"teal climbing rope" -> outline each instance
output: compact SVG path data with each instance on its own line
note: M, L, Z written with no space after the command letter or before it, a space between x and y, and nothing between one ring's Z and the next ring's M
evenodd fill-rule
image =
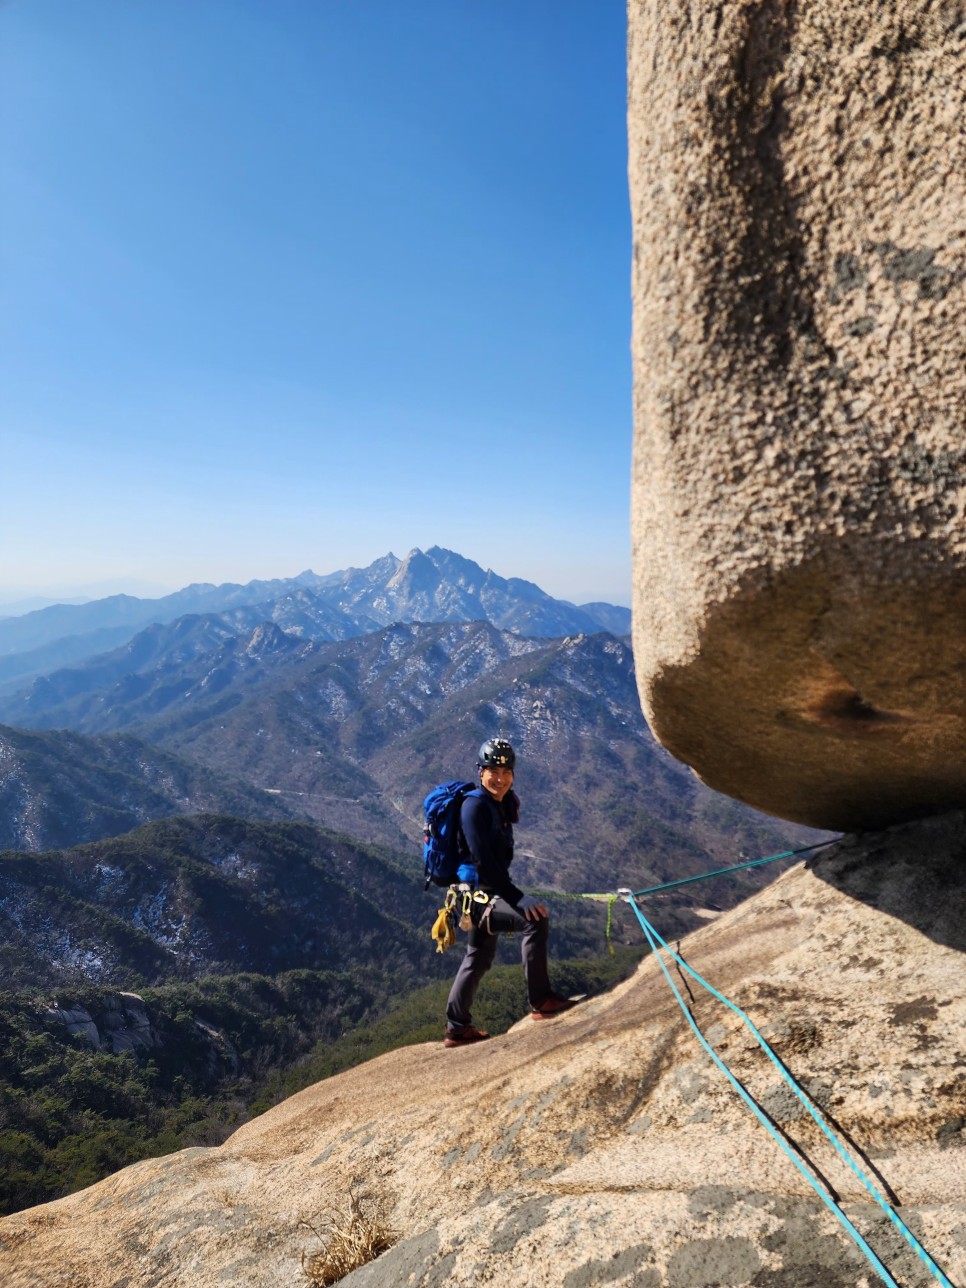
M677 1001L697 1039L758 1120L772 1136L847 1232L888 1288L899 1288L898 1283L832 1196L822 1185L816 1175L791 1148L716 1052L700 1030L674 982L659 949L666 951L678 966L707 991L741 1019L783 1078L842 1158L861 1181L868 1192L938 1282L945 1288L955 1287L919 1242L885 1198L841 1144L819 1109L794 1079L746 1013L706 981L665 942L645 917L636 901L638 896L629 891L621 891L622 895L630 905Z
M786 851L697 875L661 883L633 893L636 898L738 871L760 867L782 859L790 858L834 843L841 838L835 838L831 840Z
M782 859L790 858L835 843L840 837L831 840L783 852L700 874L659 884L635 892L623 891L608 894L598 893L585 893L574 896L563 895L558 891L547 891L548 896L559 898L582 898L607 902L607 918L605 932L605 937L611 956L616 956L612 941L612 921L613 905L618 899L632 893L637 898L685 885L738 871L760 867Z

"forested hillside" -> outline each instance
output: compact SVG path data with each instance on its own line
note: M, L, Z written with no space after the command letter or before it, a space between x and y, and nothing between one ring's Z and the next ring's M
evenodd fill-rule
M186 813L213 811L251 818L274 819L298 817L302 812L293 798L267 794L227 771L215 771L194 761L126 734L89 737L66 730L38 731L0 726L0 850L41 851L119 835L151 820Z
M420 861L303 823L264 823L207 815L162 820L119 837L61 851L0 854L0 1207L7 1211L77 1188L139 1157L220 1139L252 1112L308 1082L395 1044L437 1036L456 953L437 955L430 933L440 896L424 892ZM613 977L634 957L607 958L602 905L561 899L554 909L554 956L586 959L567 975L580 990ZM492 1024L505 1027L526 1011L521 974L517 966L488 995ZM514 961L519 945L509 940L501 946L501 961ZM415 1009L405 998L436 980ZM392 1011L397 1017L386 1029L369 1028ZM619 943L627 930L618 915L614 933ZM689 924L682 910L673 924Z

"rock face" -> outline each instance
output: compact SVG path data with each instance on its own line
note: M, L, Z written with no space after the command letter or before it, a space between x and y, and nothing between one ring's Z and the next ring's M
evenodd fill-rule
M495 1284L539 1288L708 1288L871 1288L878 1278L789 1160L763 1130L699 1046L651 958L628 983L549 1024L522 1023L480 1047L447 1052L439 1043L400 1050L307 1090L239 1130L225 1145L138 1164L81 1193L0 1221L0 1279L7 1288L207 1288L226 1284L278 1288L303 1282L300 1256L318 1253L328 1211L346 1207L350 1185L359 1201L383 1202L396 1232L396 1246L343 1281L354 1288ZM958 813L838 845L683 941L685 960L745 1010L856 1151L855 1158L954 1283L966 1280L966 847L965 817ZM918 1286L934 1281L814 1125L735 1015L694 985L695 1020L740 1081L835 1192L843 1208L899 1283Z
M47 1009L47 1018L64 1024L71 1036L79 1037L95 1050L109 1051L116 1055L123 1052L142 1053L162 1044L160 1036L151 1023L142 997L136 993L120 992L105 998L97 1020L88 1008L79 1006L64 1007L54 1004Z
M692 0L679 4L630 0L629 88L630 177L634 228L635 476L634 480L635 656L645 712L657 737L713 787L782 817L839 831L880 827L927 811L966 804L966 246L966 7L961 0L759 0Z

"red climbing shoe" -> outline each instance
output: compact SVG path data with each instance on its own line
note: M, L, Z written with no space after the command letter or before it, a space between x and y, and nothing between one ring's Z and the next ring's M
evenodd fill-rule
M553 1018L577 1005L586 995L569 998L563 998L554 993L550 993L539 1006L531 1011L531 1019L538 1020Z
M443 1042L444 1046L450 1048L468 1045L490 1038L490 1033L470 1026L458 1030L445 1030Z

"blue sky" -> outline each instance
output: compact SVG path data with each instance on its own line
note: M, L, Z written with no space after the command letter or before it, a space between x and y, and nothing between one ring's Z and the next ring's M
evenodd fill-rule
M436 543L566 598L629 601L630 325L623 0L4 0L0 11L0 602L36 593L159 588L332 570Z

